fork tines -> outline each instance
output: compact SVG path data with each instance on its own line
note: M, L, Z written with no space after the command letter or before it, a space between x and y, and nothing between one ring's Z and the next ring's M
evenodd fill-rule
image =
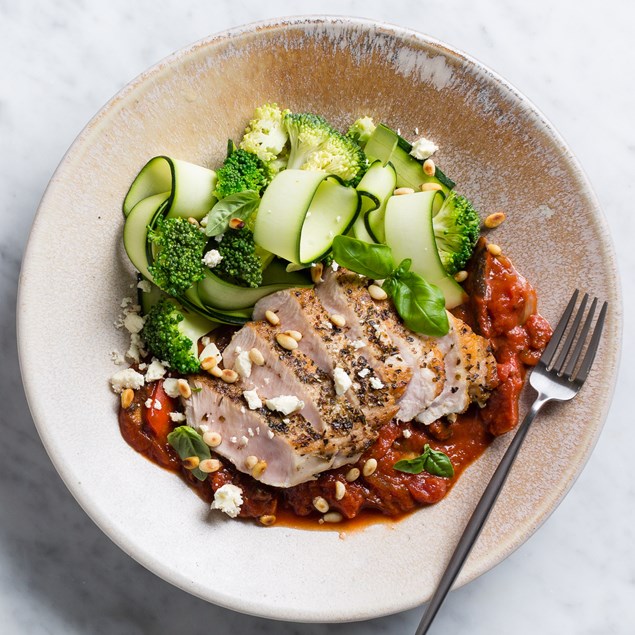
M553 333L552 337L541 358L540 364L571 381L578 382L583 382L588 375L597 351L608 308L608 302L603 303L584 357L582 355L598 304L598 299L594 297L585 319L585 312L590 296L585 292L565 340L564 336L574 311L580 291L576 289ZM575 373L574 372L582 357L581 362ZM560 352L556 354L561 343Z

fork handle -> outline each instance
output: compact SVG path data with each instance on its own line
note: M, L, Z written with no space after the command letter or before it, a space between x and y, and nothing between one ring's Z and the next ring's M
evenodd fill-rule
M479 535L500 493L529 428L536 415L549 398L543 394L539 394L518 429L479 501L456 547L454 552L428 605L415 635L425 635L437 614Z

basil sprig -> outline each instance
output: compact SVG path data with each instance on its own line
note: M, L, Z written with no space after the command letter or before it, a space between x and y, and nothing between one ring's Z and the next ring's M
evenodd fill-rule
M447 477L453 477L454 471L450 458L444 453L440 451L434 450L426 443L423 453L419 456L412 459L406 459L398 461L394 466L394 469L400 471L412 474L419 474L424 471L436 476Z
M177 453L182 461L189 457L196 456L202 461L211 458L210 448L203 440L202 436L191 427L186 425L175 428L167 437L167 440ZM206 480L208 475L200 470L198 467L190 471L196 478L202 481Z
M392 299L396 309L407 327L416 332L431 336L443 336L449 332L449 323L445 307L445 299L441 290L435 285L429 283L420 275L410 271L411 260L407 258L396 266L390 247L383 244L372 244L347 236L335 236L333 244L333 257L338 264L360 274L376 280L384 279L382 287Z
M207 215L207 223L205 227L205 234L211 237L219 235L227 231L230 221L235 218L245 221L258 209L260 202L260 197L257 191L250 190L244 191L232 194L222 199L215 204Z

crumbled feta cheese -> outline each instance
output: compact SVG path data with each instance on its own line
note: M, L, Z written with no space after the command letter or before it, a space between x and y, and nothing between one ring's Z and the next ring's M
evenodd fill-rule
M422 137L413 142L410 154L417 159L424 160L433 155L439 148L434 142L424 137Z
M115 365L120 365L125 363L125 359L123 355L117 351L113 350L110 354L111 359Z
M237 442L237 438L236 436L232 436L231 438L230 436L230 442L234 444Z
M155 399L153 406L153 408L157 410L161 410L162 408L162 403L157 399Z
M370 378L370 383L372 388L375 389L380 389L384 387L384 385L379 378L378 378L374 376Z
M141 337L138 333L131 333L130 343L130 347L126 353L126 357L138 363L142 357L146 354L145 343Z
M201 339L201 342L204 347L211 343L211 339L210 337L206 335Z
M412 432L408 429L404 429L402 433L403 437L407 439L411 437L412 436Z
M172 398L176 398L180 396L178 385L178 380L174 378L168 378L163 381L163 390L168 396Z
M339 268L339 264L335 261L334 260L331 264L331 267L334 272L336 272Z
M220 234L216 236L215 235L215 240L218 244L219 243L222 241L224 234Z
M267 432L267 435L269 439L273 439L275 435L274 435L273 431L269 429Z
M141 370L145 370L148 368L148 364L144 362L138 364L138 369Z
M293 395L282 395L266 400L265 404L270 410L279 412L284 415L288 415L303 408L304 408L305 403Z
M248 444L249 440L247 436L243 435L244 436L241 436L239 445L242 447L246 446Z
M216 344L208 340L207 345L203 341L204 347L199 356L200 361L201 361L209 357L215 358L217 363L220 363L222 360L222 355L219 350Z
M232 484L228 483L219 488L214 495L214 499L211 505L211 509L218 509L220 510L232 518L238 517L243 503L242 493L242 489Z
M150 383L158 380L164 377L166 372L166 368L157 358L153 358L145 374L145 378L146 382Z
M249 355L249 351L243 351L238 354L235 360L234 365L234 370L243 378L249 378L251 375L252 367L252 363Z
M110 380L113 391L117 393L120 393L129 388L136 390L144 385L144 377L132 368L128 368L119 371L112 376Z
M248 429L248 433L250 437L254 437L254 432L252 428L250 426Z
M352 381L348 374L340 367L336 367L333 372L333 376L336 394L339 396L343 395L352 385Z
M125 309L127 306L133 303L133 299L130 297L124 297L121 302L120 305L120 307Z
M182 422L186 420L184 413L178 412L170 412L169 415L170 419L174 422Z
M146 280L140 280L137 285L137 288L141 290L142 292L147 293L151 292L152 286L150 282Z
M369 375L371 371L370 370L369 368L364 368L357 373L359 377L364 378Z
M218 250L213 249L204 254L202 260L203 264L210 268L214 268L218 266L223 259L223 257Z
M149 398L144 402L144 406L148 409L152 408L152 400L153 399Z
M354 349L358 350L366 346L366 343L362 340L357 340L353 342L352 345Z
M262 402L260 398L257 393L256 389L251 390L243 392L243 396L247 402L248 406L251 410L255 410L262 407Z
M132 334L138 334L143 328L145 322L145 318L141 316L136 313L130 313L125 316L123 323L124 327Z
M283 423L288 424L290 423L290 419L286 418L284 418L283 421Z

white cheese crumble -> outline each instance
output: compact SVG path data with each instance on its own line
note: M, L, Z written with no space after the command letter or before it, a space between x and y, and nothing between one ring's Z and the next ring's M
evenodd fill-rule
M110 355L111 359L115 365L120 365L125 363L125 359L123 355L117 351L113 350Z
M203 340L204 347L199 356L199 360L202 361L207 358L211 357L215 358L217 363L220 363L222 360L222 355L219 350L216 344L212 342L210 342L208 337L206 344Z
M336 261L332 261L331 266L332 270L335 272L339 269L339 265Z
M222 486L215 492L213 501L211 505L211 509L218 509L220 510L232 518L238 517L243 503L242 493L242 489L232 484L229 483Z
M146 382L150 383L158 380L164 377L166 372L166 368L157 358L153 358L145 374L145 378Z
M162 408L162 403L157 399L155 399L153 406L155 410L161 410Z
M133 361L138 363L142 357L146 354L145 343L141 337L138 333L131 333L130 346L125 356Z
M372 388L378 390L384 387L384 385L379 378L378 378L374 376L370 378L370 383Z
M340 367L336 367L333 372L333 376L336 394L339 396L343 395L352 385L352 381L348 374Z
M143 328L145 322L145 318L136 313L131 312L126 315L123 321L123 324L127 331L133 334L138 334Z
M113 391L117 393L120 393L129 388L136 390L144 385L144 377L132 368L128 368L115 373L110 380Z
M275 435L274 435L273 431L269 429L267 432L267 435L269 439L273 439Z
M249 356L249 351L241 351L236 358L234 364L234 370L243 378L249 378L251 375L252 367L252 363Z
M144 402L144 406L148 409L152 408L152 400L153 399L149 398Z
M146 293L150 293L152 288L152 286L150 282L146 280L140 280L137 285L137 288L141 290L142 292Z
M120 307L125 309L129 304L133 304L133 299L130 297L125 297L121 300Z
M168 378L163 381L163 390L168 396L172 398L176 398L180 396L178 388L178 380L174 378Z
M260 398L257 393L256 389L247 391L243 391L243 396L247 402L248 406L251 410L255 410L262 407L262 402ZM252 433L253 436L253 430Z
M412 432L408 429L404 429L402 433L403 437L407 439L411 437L412 436Z
M439 148L434 142L424 137L421 137L412 144L412 149L409 154L420 160L425 160L434 154Z
M265 404L270 410L280 412L285 416L303 408L304 408L305 403L293 395L282 395L266 400Z
M353 342L352 345L355 350L358 350L366 346L366 343L362 340L357 340Z
M239 445L242 447L246 446L248 444L249 440L247 436L243 435L244 436L241 436Z
M215 237L215 241L218 243L220 243L222 240L224 236L224 234L220 234L216 236Z
M182 422L186 420L186 415L185 417L184 413L178 412L170 412L169 415L170 419L174 422Z
M211 268L215 268L220 264L223 259L223 257L218 250L213 249L204 254L202 260L203 264Z
M357 373L359 377L364 378L369 375L371 371L370 370L369 368L364 368Z

